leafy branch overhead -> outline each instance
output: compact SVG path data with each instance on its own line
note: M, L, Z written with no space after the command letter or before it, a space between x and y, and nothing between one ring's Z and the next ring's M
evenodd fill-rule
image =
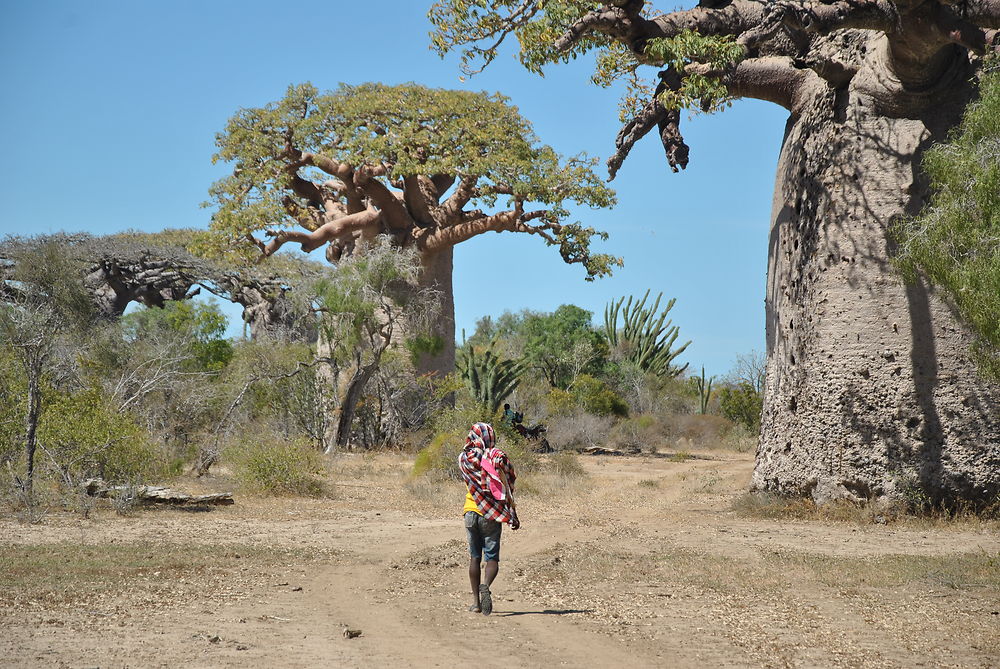
M941 48L957 45L977 54L996 49L1000 18L1000 0L974 0L959 3L931 0L919 3L872 0L706 0L688 10L658 11L646 0L436 0L428 15L434 27L432 46L442 55L454 50L461 52L461 65L466 74L478 72L496 57L501 44L513 36L519 43L519 58L526 68L539 74L549 64L567 62L593 50L598 53L594 82L606 86L622 78L627 82L622 101L623 126L608 164L612 179L635 143L656 127L673 171L686 167L689 152L679 130L680 109L711 112L724 108L732 98L751 97L774 102L796 112L807 88L826 84L838 88L850 81L865 59L865 49L853 53L844 38L845 29L877 31L887 34L893 67L923 69L923 58ZM641 75L643 67L663 68L654 77Z
M501 95L432 89L413 84L394 86L370 83L322 93L310 84L291 86L283 100L237 112L218 136L216 160L233 162L234 171L211 187L214 213L208 245L220 254L237 247L247 260L270 256L288 242L308 252L326 245L326 257L334 262L368 245L378 235L389 235L396 246L415 248L426 257L485 232L518 232L536 235L557 248L566 262L584 265L588 280L606 275L622 262L616 257L591 251L592 238L606 239L607 234L568 220L570 203L599 209L614 204L614 196L593 171L594 161L582 155L563 159L552 148L539 143L527 121Z

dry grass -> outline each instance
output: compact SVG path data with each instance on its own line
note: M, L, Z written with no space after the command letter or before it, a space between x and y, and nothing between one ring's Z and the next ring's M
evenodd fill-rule
M836 501L820 505L809 498L784 497L772 494L747 492L735 497L731 508L741 517L752 519L823 521L863 525L880 524L895 524L915 529L959 529L966 530L972 527L986 531L998 531L1000 523L992 513L983 515L970 511L957 512L936 510L921 512L909 512L904 504L888 502L858 503L846 500Z
M4 574L4 587L0 592L0 608L55 608L102 605L123 608L143 602L197 599L208 593L227 594L234 571L246 578L248 568L255 573L290 564L305 564L322 558L328 560L332 552L273 548L245 545L205 545L181 543L137 543L83 544L66 542L49 544L0 546L0 573Z

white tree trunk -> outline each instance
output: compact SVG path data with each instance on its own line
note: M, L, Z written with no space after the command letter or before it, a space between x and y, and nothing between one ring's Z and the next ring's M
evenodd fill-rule
M990 502L1000 491L1000 392L981 380L969 356L970 337L946 304L923 284L905 285L889 261L893 246L887 229L898 216L918 212L928 192L919 167L920 155L932 141L940 141L959 119L963 105L953 101L968 99L968 68L957 72L938 89L907 95L883 96L889 72L873 57L845 91L818 86L808 107L790 120L779 161L770 239L767 296L767 372L761 438L752 485L755 489L788 494L809 494L818 501L840 498L898 497L917 502ZM908 118L899 118L896 109L906 109Z

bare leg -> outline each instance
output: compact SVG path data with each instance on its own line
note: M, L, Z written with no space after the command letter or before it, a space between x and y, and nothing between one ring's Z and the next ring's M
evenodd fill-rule
M480 603L479 596L479 590L481 575L480 558L476 557L470 557L469 573L472 595L472 602L476 610L479 610ZM490 562L487 562L486 574L489 582L493 581L490 575ZM496 574L496 569L494 568L492 577L495 578Z
M499 563L495 560L490 560L485 562L485 583L487 586L491 586L498 573Z

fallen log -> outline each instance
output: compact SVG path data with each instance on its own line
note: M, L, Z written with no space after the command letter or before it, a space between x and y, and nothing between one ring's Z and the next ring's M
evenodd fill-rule
M106 498L119 497L123 495L132 495L139 503L150 504L187 505L191 506L204 505L233 505L234 501L230 492L214 493L203 495L192 495L181 491L159 486L109 486L101 479L88 479L81 485L88 496Z

